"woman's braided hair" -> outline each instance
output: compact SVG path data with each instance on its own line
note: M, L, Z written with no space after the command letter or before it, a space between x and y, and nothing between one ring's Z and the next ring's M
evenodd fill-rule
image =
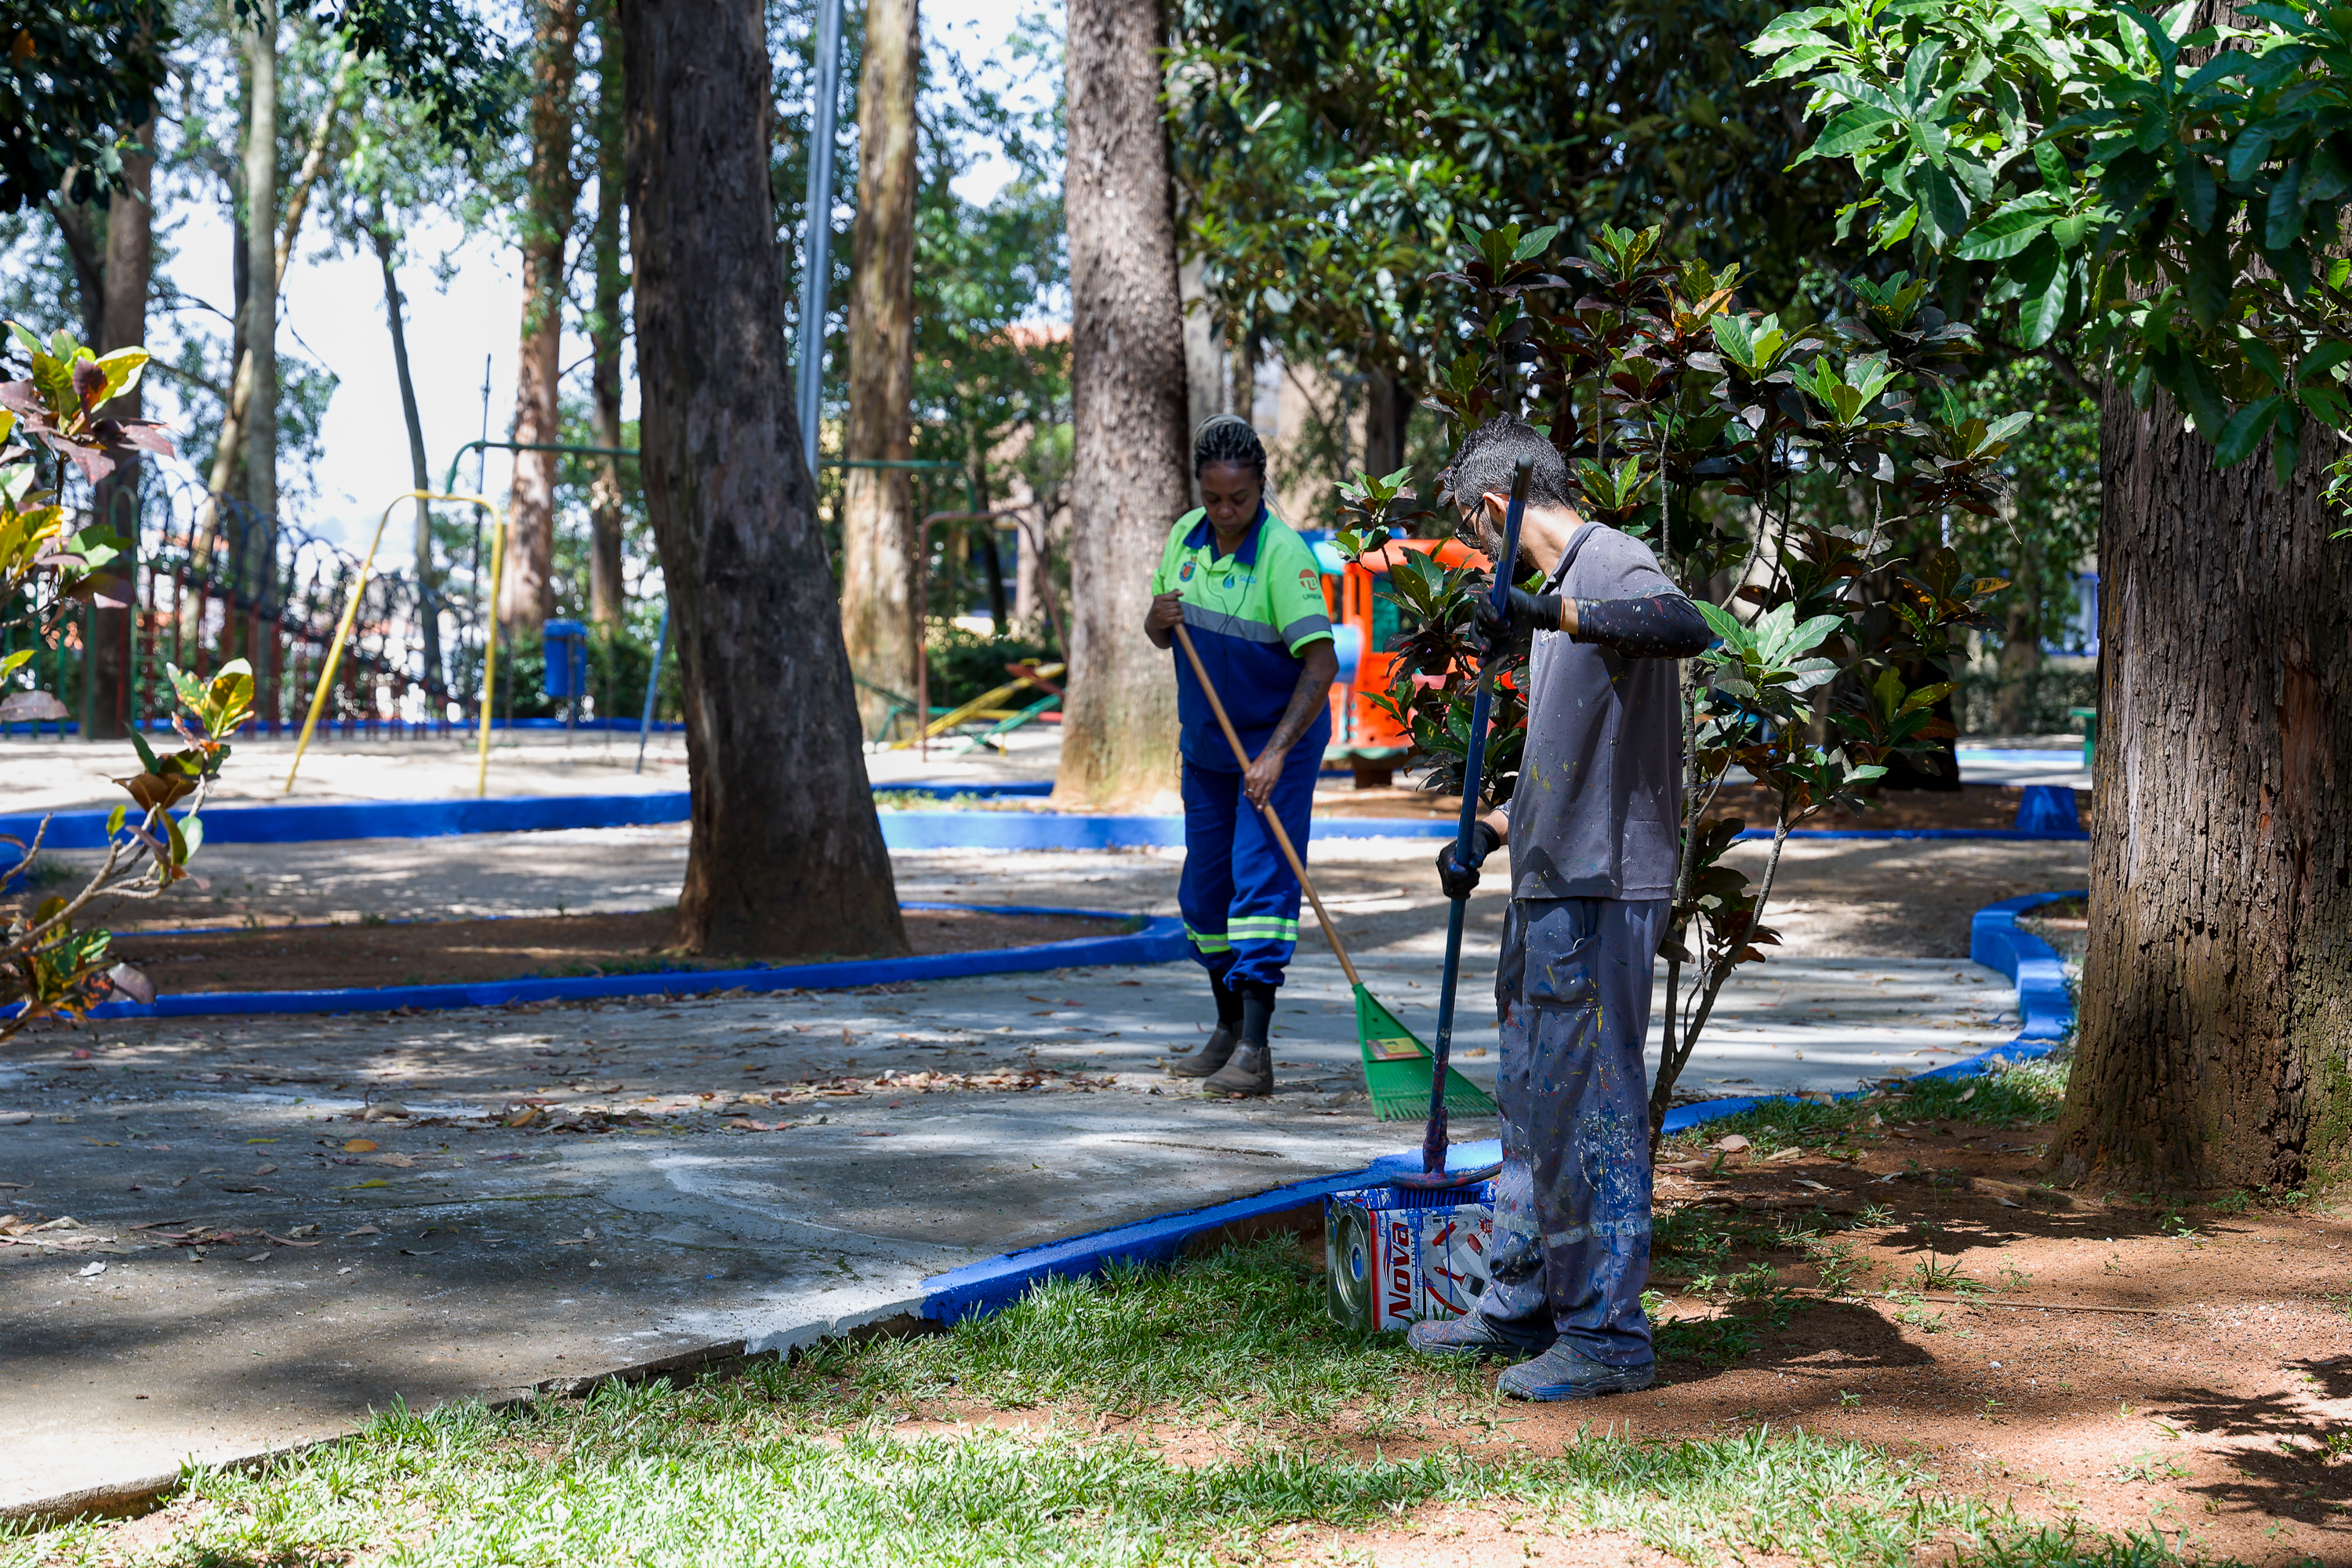
M1197 479L1208 465L1228 464L1255 469L1262 485L1266 476L1267 458L1265 449L1250 422L1233 414L1219 414L1207 418L1195 431L1193 442L1194 474Z

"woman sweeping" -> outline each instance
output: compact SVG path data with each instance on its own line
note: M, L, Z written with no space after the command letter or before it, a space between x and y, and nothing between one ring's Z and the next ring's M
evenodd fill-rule
M1327 694L1339 668L1317 563L1307 543L1265 505L1265 451L1249 423L1225 414L1206 421L1194 437L1194 467L1204 505L1177 520L1155 574L1145 631L1156 647L1171 649L1180 623L1188 634L1252 761L1241 769L1187 658L1176 658L1187 854L1178 898L1194 955L1209 973L1219 1025L1202 1050L1168 1069L1177 1077L1205 1078L1204 1091L1216 1096L1265 1096L1274 1089L1269 1022L1296 942L1301 891L1258 811L1270 807L1297 847L1307 845L1313 792L1330 732Z

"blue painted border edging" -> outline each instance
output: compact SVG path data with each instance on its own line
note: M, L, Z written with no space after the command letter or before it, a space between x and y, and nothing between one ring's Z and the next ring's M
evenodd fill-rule
M2063 900L2088 897L2078 889L2022 896L1989 905L1972 916L1970 960L2004 974L2016 984L2021 1031L2007 1044L1910 1077L1906 1081L1973 1076L1990 1069L1994 1058L2010 1064L2046 1056L2064 1043L2074 1026L2074 1005L2066 988L2063 962L2047 943L2015 925L2018 913ZM1787 1096L1768 1096L1696 1102L1670 1110L1662 1121L1664 1131L1668 1136L1698 1124L1791 1099ZM1855 1089L1836 1097L1844 1100L1866 1091Z
M1416 1152L1381 1157L1360 1170L1288 1184L1244 1199L1165 1215L1093 1234L1006 1254L925 1279L921 1314L943 1323L1003 1310L1034 1286L1054 1278L1090 1278L1118 1263L1172 1263L1191 1238L1242 1221L1285 1212L1353 1187L1377 1185L1388 1175L1420 1168ZM2000 971L2017 984L2021 1033L2007 1045L1916 1076L1913 1079L1969 1076L1988 1070L1993 1057L2012 1062L2045 1056L2063 1043L2074 1024L2061 962L2048 944L2014 925L2019 912L2084 893L2063 890L2003 900L1979 910L1972 919L1971 960ZM1706 1121L1786 1100L1790 1097L1759 1097L1693 1103L1668 1111L1662 1125L1669 1135ZM1500 1159L1499 1140L1453 1145L1448 1168L1468 1169Z
M208 843L219 845L286 844L365 838L417 838L478 834L656 826L688 821L691 810L688 791L643 794L503 797L457 800L331 802L215 807L202 814ZM1064 814L1047 811L887 811L879 813L886 847L894 849L1076 850L1182 846L1183 820L1178 816ZM1806 840L2081 840L2082 830L1982 829L1795 830L1790 837ZM1381 838L1439 839L1454 837L1455 824L1438 818L1366 818L1317 816L1309 837L1318 840ZM50 816L44 848L83 851L105 847L109 811L85 808ZM965 795L1034 797L1050 792L1050 782L874 786L945 797ZM0 833L30 843L44 820L40 813L0 816ZM1756 828L1740 834L1745 839L1769 839L1770 829Z
M1055 1278L1090 1278L1117 1264L1163 1264L1174 1261L1191 1238L1239 1222L1297 1209L1337 1192L1380 1184L1392 1175L1421 1169L1421 1155L1417 1152L1379 1157L1366 1167L1286 1184L1238 1200L1160 1216L1090 1235L1006 1254L923 1280L922 1317L946 1322L995 1311L1012 1304L1031 1287ZM1473 1169L1500 1160L1498 1139L1453 1145L1448 1153L1448 1169Z
M214 807L202 814L207 844L282 844L362 838L414 838L492 833L667 825L688 819L690 797L687 791L624 795L530 796L430 801L371 801ZM57 849L97 849L106 847L109 812L93 809L56 813L42 847ZM43 821L39 813L0 817L0 835L12 835L29 844Z
M1116 963L1160 963L1183 958L1189 950L1181 920L1158 916L1139 931L1109 937L1085 937L1007 949L840 963L448 984L258 993L199 993L159 996L153 1004L110 1002L90 1010L95 1018L152 1018L203 1016L310 1014L481 1007L524 1002L660 994L693 994L729 990L845 989L900 981L917 981ZM1034 907L909 903L905 908L919 910L973 909L987 912L1113 919L1134 918L1104 911Z

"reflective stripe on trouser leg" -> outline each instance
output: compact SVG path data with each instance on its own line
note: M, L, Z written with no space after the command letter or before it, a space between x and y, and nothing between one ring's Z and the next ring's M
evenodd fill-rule
M1243 799L1233 826L1231 875L1234 890L1226 929L1236 956L1230 984L1252 983L1279 986L1297 942L1302 889L1261 813ZM1294 847L1304 856L1308 842L1313 795L1324 749L1324 742L1312 733L1289 752L1270 800Z
M1651 1359L1650 1328L1639 1303L1649 1272L1652 1191L1644 1058L1654 956L1666 915L1667 900L1569 900L1513 901L1507 921L1497 985L1509 995L1501 1025L1497 1097L1502 1115L1503 1171L1497 1175L1493 1280L1479 1309L1504 1334L1532 1347L1559 1335L1598 1362L1624 1366Z
M1178 893L1181 912L1195 960L1213 970L1228 962L1232 947L1228 931L1228 917L1234 891L1231 868L1237 805L1245 806L1239 791L1241 774L1203 769L1186 760L1181 767L1181 795L1184 810L1186 854Z

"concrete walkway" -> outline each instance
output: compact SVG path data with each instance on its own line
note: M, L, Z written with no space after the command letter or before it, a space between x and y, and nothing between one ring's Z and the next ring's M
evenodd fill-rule
M0 1339L9 1345L11 1398L0 1405L0 1510L142 1485L191 1458L216 1462L339 1432L388 1403L503 1396L623 1369L787 1346L915 1309L928 1277L1006 1251L1356 1167L1415 1143L1414 1127L1373 1121L1361 1094L1348 992L1334 963L1318 954L1295 970L1276 1033L1283 1090L1270 1103L1214 1105L1186 1095L1158 1066L1199 1043L1207 1010L1189 966L1072 971L946 982L894 991L383 1016L140 1023L76 1059L71 1037L50 1037L0 1072L0 1195L23 1225L71 1218L0 1249ZM1860 1075L1917 1070L2004 1037L1999 977L1948 961L1799 960L1731 995L1689 1079L1706 1096L1853 1085ZM1433 932L1368 955L1366 979L1417 1030L1433 1025L1438 938ZM1492 1083L1493 1016L1472 989L1457 1046L1467 1076ZM536 1100L533 1126L506 1128L501 1111ZM539 1131L574 1117L614 1131ZM1472 971L1491 971L1491 938L1479 940ZM1492 1136L1492 1121L1463 1121L1458 1137ZM390 1101L408 1115L358 1121Z

